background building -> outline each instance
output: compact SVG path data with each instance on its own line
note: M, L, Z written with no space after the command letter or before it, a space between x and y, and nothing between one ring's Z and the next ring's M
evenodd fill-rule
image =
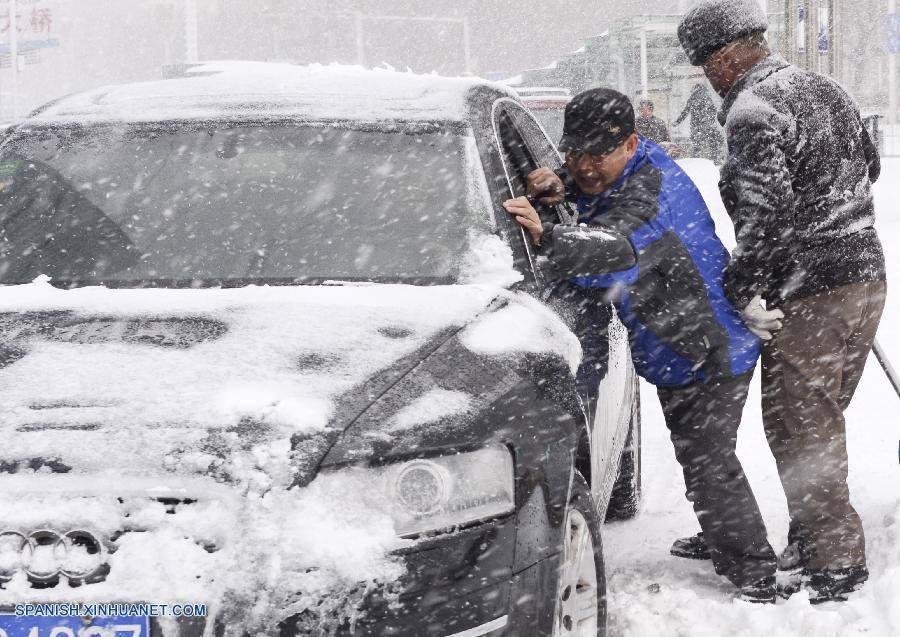
M897 0L783 0L787 31L787 44L784 54L791 61L803 67L830 75L842 83L866 111L883 113L895 124L900 123L897 97L898 93L897 60L900 55L900 21L897 17Z
M54 97L106 84L158 78L186 63L214 59L243 59L381 65L454 75L470 73L497 79L519 74L530 84L560 85L575 90L601 84L617 87L632 96L647 94L656 101L663 118L679 109L699 72L687 65L674 33L678 20L693 0L454 0L255 0L33 0L0 0L0 119L9 120ZM892 120L899 123L896 64L900 49L900 27L895 0L760 0L767 8L773 27L769 37L774 48L796 64L832 75L842 82L867 111L892 114Z
M601 1L537 0L330 0L0 0L0 118L7 120L57 96L106 84L164 77L165 70L191 61L219 59L275 60L302 63L360 63L369 66L391 65L397 68L454 75L468 73L501 78L521 69L548 64L561 52L574 48L581 39L603 30L605 19ZM11 51L17 47L17 66L13 69ZM16 23L17 39L12 37L11 21Z

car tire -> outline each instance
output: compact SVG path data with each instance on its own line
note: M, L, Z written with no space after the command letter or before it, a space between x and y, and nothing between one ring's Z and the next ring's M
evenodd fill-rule
M624 449L621 457L618 475L612 490L606 516L607 521L634 519L638 512L641 498L641 418L639 384L635 377L634 399L632 403L632 414Z
M605 569L600 531L601 522L587 483L583 476L575 471L565 522L563 546L560 555L559 577L553 623L553 637L568 637L578 635L592 634L595 625L597 637L606 637L607 610Z

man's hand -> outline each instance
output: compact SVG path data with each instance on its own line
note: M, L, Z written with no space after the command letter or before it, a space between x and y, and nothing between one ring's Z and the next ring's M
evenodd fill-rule
M543 234L543 228L541 220L537 212L525 196L514 199L505 201L503 205L507 212L515 217L515 220L530 234L532 241L535 246L540 246L541 238Z
M751 301L741 312L742 317L750 331L759 338L764 341L770 341L773 337L772 332L781 329L782 325L781 321L784 317L782 310L766 310L762 303L761 295L757 295Z
M530 173L527 177L527 186L526 193L529 198L542 204L551 206L560 204L564 201L565 195L565 187L561 178L550 169L546 167L542 167Z

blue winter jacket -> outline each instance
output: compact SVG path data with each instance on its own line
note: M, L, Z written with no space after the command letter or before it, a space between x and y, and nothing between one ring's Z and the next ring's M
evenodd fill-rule
M618 181L600 196L578 195L577 202L580 223L626 236L637 256L637 265L625 271L603 275L580 276L571 280L583 290L604 288L612 292L618 314L629 333L632 355L636 370L645 379L658 386L683 386L703 379L739 376L753 369L759 356L759 341L747 328L723 292L723 274L730 255L717 236L711 215L698 189L682 169L656 144L641 137L637 152ZM554 248L551 234L544 250L552 260ZM567 249L557 241L556 251ZM591 249L582 242L577 249Z

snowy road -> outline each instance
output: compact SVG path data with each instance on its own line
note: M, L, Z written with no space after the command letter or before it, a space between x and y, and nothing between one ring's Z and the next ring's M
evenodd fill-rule
M696 519L684 495L684 483L673 453L654 390L644 383L642 391L644 425L643 468L644 499L641 514L633 521L608 525L604 534L610 605L610 635L614 637L743 637L846 636L895 637L900 634L900 468L898 464L898 440L900 436L900 403L873 356L847 417L850 460L850 484L853 501L865 524L871 580L847 603L810 606L804 592L771 608L734 601L731 584L714 573L711 563L682 560L668 556L671 540L698 531ZM785 546L789 518L777 474L761 428L758 377L749 397L739 437L738 451L761 507L776 552ZM887 251L889 277L895 282L900 269L900 159L889 159L877 190L880 235ZM730 224L715 196L715 175L711 164L691 160L685 164L713 208L719 228L730 231ZM897 364L900 360L900 293L891 292L879 339Z

